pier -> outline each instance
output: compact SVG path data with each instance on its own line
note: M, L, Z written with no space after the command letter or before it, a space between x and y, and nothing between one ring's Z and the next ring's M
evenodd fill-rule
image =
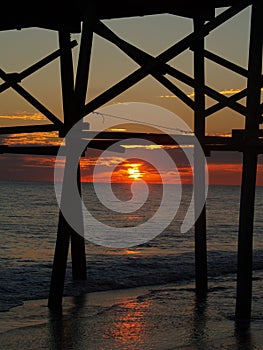
M20 72L6 72L0 68L0 77L4 81L0 86L1 93L9 89L13 89L49 120L50 124L0 127L0 135L57 131L60 138L64 137L71 128L85 116L97 110L148 76L152 76L172 94L178 98L192 110L194 118L194 135L202 146L206 156L215 151L230 151L243 152L243 162L239 219L236 301L235 315L237 320L249 320L251 316L253 257L253 228L255 193L258 155L263 153L263 132L261 128L263 107L261 100L262 78L263 0L214 0L197 2L193 0L186 2L181 0L155 1L130 1L120 4L115 1L108 2L87 0L83 1L54 6L54 2L48 1L34 8L29 1L22 2L14 1L5 5L5 12L0 24L0 31L21 30L28 28L42 28L57 32L59 45L57 50ZM141 17L160 14L168 14L192 20L192 32L155 57L121 38L102 22L106 19ZM63 294L69 247L71 246L73 280L87 280L86 269L85 242L83 238L73 230L60 211L59 218L48 305L52 310L61 307L63 302ZM94 34L103 38L119 49L139 65L139 68L87 103L86 101L90 79L89 75ZM212 32L232 19L246 8L250 8L250 25L247 69L242 67L218 54L213 53L206 48L206 40ZM63 105L63 117L62 121L27 90L23 86L23 80L46 66L56 59L60 61L61 92ZM206 208L205 205L195 224L195 272L196 294L202 296L208 293L206 231ZM220 93L206 84L206 59L246 79L246 88L228 97ZM232 137L207 136L206 129L207 118L226 107L234 111L246 120L244 129L232 130ZM0 148L0 153L52 155L57 155L59 146L10 146L2 144ZM140 136L136 133L114 132L103 132L88 146L97 149L105 149L116 141ZM187 49L193 53L193 78L168 63ZM141 133L140 137L164 145L169 144L170 140L166 135ZM81 34L76 73L73 67L72 50L79 44L70 37L75 33ZM189 86L195 91L193 100L170 79L171 77ZM204 163L195 174L195 181L202 187L204 183ZM206 108L206 95L215 102L212 106ZM185 136L185 143L191 143L191 136ZM220 14L216 14L216 10L221 8ZM226 118L222 123L228 123ZM89 137L88 130L85 137ZM80 185L80 174L78 180Z

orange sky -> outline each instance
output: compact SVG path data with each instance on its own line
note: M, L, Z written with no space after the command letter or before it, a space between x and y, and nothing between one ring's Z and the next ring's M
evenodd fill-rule
M1 167L0 180L36 181L53 181L53 174L55 158L53 157L18 155L11 155L0 155ZM241 173L242 167L241 163L231 163L231 156L226 156L226 161L230 161L230 163L216 163L216 154L211 161L208 159L209 184L214 185L239 185L241 180ZM130 183L138 178L136 174L139 174L139 179L145 180L149 183L161 183L161 179L159 174L154 168L150 167L146 164L140 163L132 163L117 167L112 176L112 182L123 182ZM83 160L82 177L82 181L91 182L93 179L92 172L93 165L87 165ZM188 167L184 168L180 167L179 172L183 183L191 183L192 179L192 173ZM257 186L263 186L263 167L262 156L258 165ZM105 179L105 174L107 171L107 166L102 166L101 176L97 176L97 181L103 182ZM171 183L171 173L169 170L165 177L167 183ZM135 176L131 174L131 170L135 171ZM141 164L135 167L134 164Z
M155 57L175 43L180 41L193 30L193 24L191 20L179 16L159 15L107 21L109 28L122 38ZM25 30L3 31L0 37L0 44L3 49L1 55L1 68L7 73L22 72L36 62L58 49L58 38L56 32L41 29L29 28ZM92 58L90 63L89 86L87 102L96 97L138 68L138 65L119 49L98 35L94 35ZM250 8L248 7L215 30L210 32L206 39L206 49L246 69L248 65L248 52L250 20ZM193 111L168 89L149 76L108 103L115 105L126 104L131 101L136 101L158 105L177 114L193 129ZM21 81L21 85L61 120L63 120L63 109L59 60L54 60L42 69ZM6 180L53 181L54 157L0 154L1 173L0 178ZM116 167L111 180L129 182L138 178L153 183L160 182L160 173L148 164L139 160L140 151L128 151L134 163L127 164L117 155L107 159L100 159L98 163L99 171L95 181L104 181L111 165ZM29 125L50 123L45 117L11 88L0 94L0 126ZM235 152L214 152L207 159L209 174L209 184L240 184L242 165L242 154ZM228 98L246 87L246 78L206 59L206 85ZM211 134L231 133L232 129L243 128L245 118L229 108L224 108L207 118L206 131ZM55 145L59 143L56 133L0 136L0 144L21 145ZM191 77L193 73L193 52L188 49L167 63ZM93 151L89 158L82 160L83 181L92 181L92 170L100 152ZM193 180L189 166L177 159L177 166L183 183L189 183ZM194 99L193 87L166 75L180 89L191 99ZM175 179L175 168L161 169L164 182L171 183ZM74 67L76 67L80 40L80 36L77 32L71 36L79 44L72 49ZM259 156L257 184L263 186L262 156ZM149 117L149 122L162 123L163 117L157 109L158 118L144 113L144 118ZM206 96L206 108L218 102L210 97ZM97 116L96 120L106 124L107 117ZM238 102L244 104L245 98ZM5 82L0 78L0 84ZM170 125L168 121L165 125Z
M111 182L130 182L140 179L152 183L173 183L177 181L175 168L156 169L151 164L140 160L141 149L134 150L128 149L132 161L127 161L120 155L98 158L101 152L93 150L88 158L82 159L82 181L105 181L113 165L115 168L111 177ZM131 101L141 101L154 105L161 106L168 111L172 111L185 121L189 127L193 126L193 112L174 95L169 91L147 78L114 100L110 102L114 114L115 106L126 105ZM53 181L55 157L4 154L0 156L1 171L0 180ZM135 67L130 67L123 56L119 56L118 50L107 56L109 65L105 70L105 60L103 52L109 52L109 47L104 47L103 42L94 41L96 48L102 47L91 63L90 98L94 97L116 82L114 75L127 73L126 69L121 69L122 65L129 69ZM18 98L12 89L7 89L0 97L0 126L45 124L50 122L42 114L34 109L23 100ZM207 158L209 180L210 184L238 185L241 181L242 161L242 154L237 152L212 152L212 156ZM29 81L30 90L42 102L62 120L63 118L60 84L54 77L58 67L53 65L50 71L45 71L35 80ZM233 27L239 29L231 32L234 36L230 44L230 31L221 32L217 30L215 36L216 40L208 40L208 45L218 48L218 43L226 39L225 32L229 41L225 42L222 57L232 52L232 59L241 66L247 66L247 49L243 47L245 34L249 31L246 25L248 17L244 13L237 17L237 22L233 21ZM230 72L216 66L212 63L206 62L208 83L218 92L228 97L242 90L246 85L243 77L233 76ZM231 135L231 129L244 128L244 117L228 108L224 108L219 112L207 119L206 129L209 134ZM13 135L0 135L0 144L17 145L59 145L61 141L57 137L57 132ZM172 38L165 43L164 39L168 39L166 34L162 40L152 40L152 29L148 31L150 35L145 44L151 43L152 47L150 51L160 45L157 51L162 50L173 41L182 38L189 29L187 22L185 27L181 21L180 35L173 30ZM166 125L171 127L169 118L161 113L160 109L156 108L156 113L143 111L140 116L132 115L139 126L138 120L142 117L149 122L148 130L151 123ZM181 181L185 183L192 183L192 173L190 167L176 154L176 163ZM181 55L171 64L188 73L192 72L193 62L188 51ZM12 33L13 39L32 45L30 39L36 34L36 45L46 41L37 40L37 36L53 35L50 33L33 33L31 38L24 31ZM15 51L6 55L3 68L8 71L12 71L19 63L16 58ZM132 126L130 116L125 121L120 118L115 119L116 125L130 131ZM259 156L257 184L263 186L263 156ZM99 128L110 120L106 114L93 116L92 123L100 123ZM193 87L176 82L189 98L194 99ZM151 28L156 28L155 18L145 20ZM165 17L165 25L169 25L174 29L174 20ZM2 33L6 42L6 48L11 48L11 42L6 34ZM206 96L206 103L207 107L217 102ZM99 170L94 179L92 172L96 162ZM30 63L29 57L24 57L23 66L27 67ZM134 19L135 30L138 24L138 19ZM144 39L136 35L133 39ZM45 51L44 44L40 46ZM142 129L145 133L145 124ZM55 85L58 90L53 90ZM178 38L173 37L178 34Z
M89 149L89 156L81 159L82 181L87 182L97 181L98 182L105 182L110 172L112 182L122 182L131 183L132 181L143 180L149 183L175 183L177 173L176 167L162 168L157 169L149 162L142 160L146 158L150 151L152 156L158 150L139 150L130 148L126 150L127 154L126 159L120 152L115 155L107 156L103 155L101 150ZM55 158L54 156L20 155L10 154L2 154L0 157L1 167L0 180L39 181L53 181ZM225 152L213 151L210 157L206 158L207 162L209 179L208 184L215 185L219 184L228 185L239 185L241 181L242 161L242 154L238 152ZM192 183L193 176L192 171L186 158L182 150L174 149L168 149L166 150L173 159L178 169L180 177L180 181L187 184ZM15 145L18 141L24 144L32 145L33 141L26 138L23 134L18 137L12 136L8 138L10 145ZM263 186L263 156L258 156L258 166L257 185ZM38 144L47 144L46 135L38 135ZM93 178L93 172L95 164L98 168L97 174ZM55 145L58 140L54 138ZM52 143L52 137L49 142ZM141 154L142 159L138 155Z
M151 183L178 183L178 172L180 177L179 181L187 184L191 184L193 180L193 174L183 150L179 149L174 146L165 147L165 151L159 147L150 147L143 145L125 145L125 153L109 153L93 149L89 149L87 155L81 159L82 181L87 182L97 181L98 182L106 182L109 178L113 182L123 182L130 183L139 179ZM55 160L55 156L18 155L13 154L2 154L0 157L1 167L0 180L45 181L53 182ZM242 161L242 153L238 152L226 152L212 151L210 157L206 157L209 178L208 183L212 185L220 184L229 185L238 185L241 183ZM29 146L38 145L60 145L62 140L58 136L57 132L52 132L48 133L22 134L2 135L2 143L12 146L19 145L25 145ZM263 155L259 155L258 160L258 164L257 185L263 186ZM172 159L174 163L168 166L159 164L158 159L162 155L161 151L168 153ZM151 158L156 158L158 170L151 163ZM96 177L93 174L95 164L97 167ZM111 177L107 176L111 173Z

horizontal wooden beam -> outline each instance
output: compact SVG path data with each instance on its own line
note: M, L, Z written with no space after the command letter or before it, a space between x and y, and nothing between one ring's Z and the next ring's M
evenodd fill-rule
M205 155L208 155L210 151L234 151L241 152L245 149L252 149L259 154L263 154L263 140L252 142L245 144L234 142L231 139L227 142L223 142L217 143L207 140L202 142L201 142ZM59 146L14 146L0 145L0 154L23 154L34 155L53 156L57 156L59 148ZM88 148L102 150L108 149L110 146L114 146L114 144L117 140L113 141L93 141L89 143ZM120 146L111 148L111 151L114 152L124 153L125 149ZM166 144L162 146L171 146L171 144ZM85 152L84 152L82 156L85 156ZM184 146L187 144L179 146Z
M58 151L64 148L65 150L65 156L66 154L66 146L51 146L53 145L47 146L18 146L0 145L0 154L24 154L37 155L56 156L58 153ZM113 146L111 149L112 152L119 152L124 153L124 148L117 146L115 147L116 140L91 140L88 144L88 148L100 150L104 150L110 148L108 147Z
M16 146L0 145L0 154L20 154L39 155L51 155L53 156L57 154L59 147L57 146Z
M44 132L48 132L59 131L60 129L57 125L51 124L46 124L42 125L34 125L20 126L0 127L0 135L5 134L14 134L27 133Z

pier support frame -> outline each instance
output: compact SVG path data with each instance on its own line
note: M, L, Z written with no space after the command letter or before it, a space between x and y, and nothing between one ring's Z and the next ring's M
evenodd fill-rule
M89 14L83 24L80 49L75 85L74 84L74 75L72 53L68 52L61 56L61 69L62 91L64 111L64 124L65 128L60 133L63 137L82 117L82 109L85 103L89 71L89 64L91 51L93 32ZM69 245L71 238L72 274L73 280L86 280L86 266L85 243L84 236L80 236L66 221L60 210L59 218L57 238L53 264L48 305L52 309L60 308L62 304L63 293ZM59 42L62 47L66 45L70 39L70 33L59 32ZM61 202L68 196L64 193L66 186L71 186L67 182L67 175L68 167L66 158L64 174L64 183L65 187L62 191ZM78 189L81 196L81 170L79 164L77 175ZM83 221L81 204L79 210L80 215L79 220Z
M62 26L58 32L60 49L21 72L8 74L0 68L0 78L5 81L0 86L0 93L10 88L14 90L54 124L48 125L1 127L0 133L10 133L58 131L63 138L68 130L83 117L99 108L127 90L149 75L153 77L190 108L194 113L194 131L202 146L206 143L208 138L205 134L205 118L227 107L246 118L243 142L232 137L223 147L218 138L214 139L216 144L210 145L213 150L234 150L243 152L243 169L240 204L240 217L239 224L236 311L236 320L242 320L251 318L253 251L253 227L255 192L258 152L263 153L263 146L259 139L259 125L262 121L262 105L260 101L260 91L262 87L262 21L263 15L262 0L236 0L218 15L208 18L194 17L194 31L155 57L127 42L111 31L97 16L92 4L88 7L81 31L81 41L76 78L75 82L71 49L77 44L70 41L70 31ZM93 32L112 43L140 65L138 69L86 104L85 100L87 91ZM61 308L70 241L71 245L73 279L86 280L85 239L74 232L60 211L49 298L49 308ZM248 7L251 6L251 28L248 70L216 54L204 49L204 39L212 31ZM25 89L21 85L22 80L59 56L61 60L61 76L64 118L64 123ZM248 87L228 97L206 85L204 59L209 60L246 78ZM207 290L206 213L205 207L196 221L195 230L196 291L201 294L205 294ZM194 51L194 78L173 67L167 63L188 49ZM204 164L196 164L198 169L194 174L196 183L195 196L199 201L204 199ZM170 76L194 89L195 96L194 101L182 90L170 80ZM46 153L42 150L34 148L28 149L21 147L19 153L34 154L54 154L54 150L46 147ZM18 153L18 148L9 149L8 145L2 145L0 151ZM206 95L217 102L206 109L205 102ZM81 193L81 176L79 167L78 172L78 185ZM246 107L238 101L247 96ZM67 179L67 165L64 172Z

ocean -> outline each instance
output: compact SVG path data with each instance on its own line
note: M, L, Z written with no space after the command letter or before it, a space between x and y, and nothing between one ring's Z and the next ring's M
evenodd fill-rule
M31 300L47 299L48 297L57 229L59 210L53 183L2 181L0 185L1 248L0 253L0 310L3 312ZM137 246L122 248L108 247L86 240L87 281L81 283L72 281L71 274L71 257L69 253L65 285L65 296L77 296L84 293L173 283L182 284L194 280L194 233L192 228L182 234L180 227L192 190L192 186L184 185L182 202L175 217L163 231L149 240ZM236 269L240 186L209 186L207 200L207 227L208 271L209 279L220 286L227 280L234 285ZM117 228L137 226L149 219L158 208L162 194L162 185L150 185L148 198L145 204L133 213L115 213L99 204L92 183L82 183L83 201L92 214L106 225ZM254 269L257 274L257 279L262 279L263 273L263 187L256 187L254 235ZM125 207L125 201L130 199L130 187L126 184L113 184L113 190ZM166 185L172 193L174 185ZM91 234L94 227L89 227Z

